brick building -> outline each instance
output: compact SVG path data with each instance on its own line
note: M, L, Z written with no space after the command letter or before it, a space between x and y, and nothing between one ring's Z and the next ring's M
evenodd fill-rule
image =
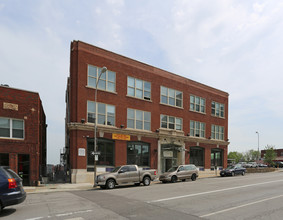
M71 171L73 183L80 182L93 182L94 159L91 153L94 148L94 122L97 117L97 128L98 150L101 154L97 162L97 171L102 172L110 170L115 166L126 164L136 164L144 168L156 168L160 174L174 165L193 163L201 170L212 170L215 166L219 168L227 166L228 129L228 93L219 90L163 70L91 45L78 41L72 41L70 49L70 76L67 81L66 98L66 151L68 155L68 161ZM95 85L103 66L107 67L107 71L101 75L98 83L97 98L97 104L95 104Z
M40 179L40 175L44 175L46 168L46 120L45 115L40 98L38 93L13 88L1 85L0 88L0 165L5 166L9 166L23 178L24 185L36 185Z
M283 149L274 149L274 150L276 153L276 157L274 161L274 162L278 161L276 162L283 162ZM266 150L261 150L261 158L264 158L265 156Z

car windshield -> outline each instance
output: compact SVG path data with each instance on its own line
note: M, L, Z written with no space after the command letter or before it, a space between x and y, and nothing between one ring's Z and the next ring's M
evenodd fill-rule
M175 167L171 167L167 172L172 172L176 171L178 167L174 166Z
M119 167L115 167L111 172L113 173L118 171L121 167L120 165Z
M228 166L227 169L234 169L236 167L234 166Z

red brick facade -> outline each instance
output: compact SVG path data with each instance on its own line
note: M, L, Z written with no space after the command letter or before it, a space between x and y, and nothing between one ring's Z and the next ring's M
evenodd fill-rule
M24 184L29 185L36 185L40 179L40 175L45 175L44 171L46 167L46 120L45 115L40 98L38 93L11 88L7 86L0 86L0 118L4 120L22 120L24 125L23 138L4 137L0 137L0 155L2 155L0 162L0 165L8 165L16 172L20 174L20 176L24 178Z
M211 169L211 157L212 149L221 150L222 154L222 162L221 167L227 167L228 127L228 93L219 90L157 68L79 41L74 41L71 43L70 68L70 77L68 80L67 88L66 145L69 150L69 165L72 170L86 169L87 163L87 156L78 156L78 149L83 148L87 151L87 140L94 137L94 123L87 123L87 100L94 101L95 89L88 86L88 65L96 66L100 68L104 66L108 69L116 73L116 88L115 92L109 92L101 90L97 90L97 102L108 104L115 106L115 126L102 126L98 125L97 137L112 140L112 133L130 135L130 141L138 141L150 144L150 167L161 170L160 166L161 148L162 144L173 144L175 146L180 146L182 150L180 157L183 163L190 163L190 148L193 146L202 148L204 153L204 160L203 169ZM128 108L151 112L151 127L150 131L142 131L127 128L127 110ZM151 101L132 97L127 94L127 77L129 76L143 80L151 83ZM163 86L183 92L183 104L181 108L169 106L161 103L161 86ZM183 122L182 131L177 131L166 129L161 129L160 118L160 114L182 118ZM127 141L121 140L115 140L115 151L114 156L115 166L127 163ZM205 113L199 113L190 110L190 94L198 97L205 98L206 106ZM205 123L205 138L190 137L190 120L201 122ZM224 104L224 117L220 118L211 115L211 101ZM224 127L224 136L223 140L215 140L211 139L211 124Z

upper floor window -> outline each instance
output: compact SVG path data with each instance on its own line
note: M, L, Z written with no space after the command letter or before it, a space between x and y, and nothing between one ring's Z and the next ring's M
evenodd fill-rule
M197 96L191 95L190 98L190 110L198 112L205 113L205 99Z
M224 118L224 104L218 103L213 101L211 105L211 114L214 116Z
M138 110L128 108L127 111L127 128L130 128L144 130L151 130L151 112L149 112Z
M215 125L211 125L211 138L213 139L220 140L224 140L224 127L222 126Z
M161 115L161 120L160 118L161 124L161 128L164 128L178 130L182 130L182 118L172 117L174 116Z
M95 119L97 116L97 124L115 126L115 106L107 104L101 103L96 103L92 101L87 101L87 122L94 123L95 123Z
M15 119L5 118L0 118L0 137L7 138L11 138L24 139L24 120Z
M179 91L169 88L162 86L161 87L161 103L171 105L171 106L182 107L183 105L183 93Z
M106 91L115 92L116 90L116 73L109 70L105 71L107 72L102 73L102 74L98 82L98 89L104 90ZM102 68L90 65L88 65L88 86L95 88L96 87L96 83L99 76Z
M205 123L201 122L194 121L190 121L190 136L196 137L200 137L204 138L205 136Z
M138 79L128 76L128 82L127 95L142 99L149 100L151 100L151 83L149 82Z

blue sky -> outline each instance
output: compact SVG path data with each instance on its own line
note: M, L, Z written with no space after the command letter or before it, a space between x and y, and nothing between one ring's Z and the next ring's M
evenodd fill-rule
M0 0L0 84L7 84L13 87L39 92L46 113L48 126L48 163L59 163L59 154L64 145L65 92L67 79L69 72L69 49L71 40L80 40L148 64L186 77L219 89L229 93L229 151L245 152L252 149L257 150L258 141L256 131L259 131L260 149L264 149L265 145L273 145L277 148L283 148L281 137L283 133L283 64L282 60L283 42L283 2L276 0L247 1L243 0L201 0L180 1L158 0L154 1L146 0L107 0L103 1L95 0L90 1L58 0L25 1L19 0Z

